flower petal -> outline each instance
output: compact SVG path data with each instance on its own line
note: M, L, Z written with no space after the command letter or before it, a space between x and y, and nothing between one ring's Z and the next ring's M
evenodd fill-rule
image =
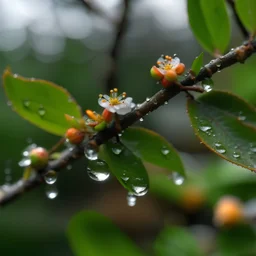
M122 115L124 115L130 112L131 112L131 108L129 107L125 107L127 108L119 108L121 109L117 110L117 114Z
M180 59L177 57L173 58L170 62L170 63L172 66L172 68L174 68L178 65L180 64Z
M124 101L125 104L129 104L130 105L132 103L133 99L132 97L127 97Z
M98 101L98 103L101 107L106 108L108 108L110 105L110 103L104 99L100 98Z

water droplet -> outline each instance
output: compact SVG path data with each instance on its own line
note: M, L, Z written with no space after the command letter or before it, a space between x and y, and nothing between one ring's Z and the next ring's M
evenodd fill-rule
M164 104L167 105L168 103L168 101L165 101Z
M161 149L161 153L166 156L167 155L171 152L170 151L166 146L163 146Z
M51 200L56 198L58 194L58 191L56 187L51 185L50 185L46 187L46 194L47 198L51 199Z
M182 185L184 181L184 177L180 174L177 172L173 172L172 174L172 178L175 185Z
M142 122L145 120L142 118L140 118L139 121Z
M217 63L216 66L218 68L222 67L221 66L221 63Z
M211 85L207 85L205 83L203 87L206 92L208 92L212 91L212 86Z
M66 139L64 145L65 143L65 145L71 152L75 147L75 145L71 143L70 142L68 139Z
M236 49L232 48L231 47L231 51L234 51Z
M89 148L85 148L84 152L85 156L88 160L97 160L98 158L98 153L93 149Z
M11 101L7 101L7 106L11 107L12 106L12 102Z
M132 186L133 192L134 190L134 195L139 196L144 196L148 191L148 190L147 186Z
M136 205L136 201L137 199L135 195L129 192L128 191L127 198L127 202L128 206L132 207Z
M70 164L66 166L67 171L68 170L72 170L72 165Z
M178 55L175 53L174 52L173 57L176 57Z
M30 165L31 164L31 160L27 158L24 158L17 164L21 167L26 167Z
M217 142L213 145L215 145L216 149L217 152L222 154L226 153L226 149L224 148L220 142Z
M124 148L123 145L122 145L118 143L116 144L112 147L112 152L116 155L120 155L122 152Z
M256 147L254 146L253 145L250 149L251 152L256 153Z
M22 154L24 157L28 157L31 150L37 147L38 146L34 143L28 146L23 150Z
M46 114L46 112L45 108L41 105L38 110L38 114L42 117Z
M55 171L51 170L47 172L44 177L45 182L50 185L50 184L54 184L57 180L57 173Z
M246 120L246 116L244 116L240 115L239 117L238 115L238 120L242 121Z
M240 154L236 152L234 152L233 155L234 158L240 158Z
M208 131L212 129L210 126L200 126L199 129L204 132Z
M90 178L96 181L105 181L110 175L110 174L108 166L106 162L101 160L95 160L93 161L89 161L88 164L87 168L87 172Z
M23 103L24 107L28 108L30 106L31 102L30 101L26 99L27 100L23 100Z
M150 100L149 96L148 98L147 96L146 101L149 102Z
M128 175L127 176L127 172L128 171L124 170L123 171L121 178L125 183L130 179Z

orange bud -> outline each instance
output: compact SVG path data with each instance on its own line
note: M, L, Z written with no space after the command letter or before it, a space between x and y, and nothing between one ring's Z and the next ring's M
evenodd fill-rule
M79 130L74 128L69 128L71 129L68 129L65 135L65 136L69 141L70 143L74 144L78 144L82 142L85 136L84 132L83 132Z
M168 81L168 80L164 78L161 80L161 84L162 84L164 88L168 88L171 84L172 83Z
M37 148L32 149L29 154L29 157L31 161L31 166L35 168L42 168L46 166L48 162L49 158L49 154L48 154L47 150L41 147L37 147Z
M94 112L90 110L87 110L85 111L87 116L91 119L97 121L98 117L97 116Z
M161 80L163 77L163 75L156 66L153 66L150 71L152 77L157 80Z
M185 65L182 63L178 64L178 65L175 69L175 70L178 75L182 75L184 73L185 69Z
M243 213L243 205L237 198L229 196L231 197L226 196L221 199L220 199L215 208L214 213L214 222L219 226L232 226L236 224L241 222L244 218Z
M114 114L106 109L104 109L102 113L102 115L103 119L107 122L110 122L112 119L113 115Z
M172 82L176 80L177 80L177 73L173 70L168 70L165 75L164 78L170 82Z

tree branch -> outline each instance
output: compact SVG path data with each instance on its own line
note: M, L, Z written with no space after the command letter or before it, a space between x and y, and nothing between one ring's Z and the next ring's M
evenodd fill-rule
M0 188L0 207L11 202L24 193L36 187L43 182L43 176L47 171L52 170L59 171L77 159L83 156L85 147L97 147L104 143L115 136L120 132L120 127L123 130L130 126L149 113L155 110L169 100L181 92L181 88L178 86L172 86L167 89L162 89L154 95L153 95L149 101L146 101L134 110L126 115L124 117L120 122L120 126L117 130L115 123L106 129L94 135L86 144L75 148L71 152L68 148L62 152L59 159L49 162L48 166L31 177L27 180L21 180L11 185L5 185ZM229 67L237 63L242 63L254 53L256 52L256 41L246 42L235 49L233 49L225 55L215 59L203 67L197 76L195 77L188 73L188 75L180 84L184 86L191 86L211 76L222 69Z

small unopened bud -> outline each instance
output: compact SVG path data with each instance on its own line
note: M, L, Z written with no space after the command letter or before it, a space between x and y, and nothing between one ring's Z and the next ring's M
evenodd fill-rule
M153 66L150 71L152 77L157 80L161 80L163 77L163 75L156 66Z
M105 129L107 125L108 124L104 121L102 121L102 122L95 126L94 129L96 131L101 131Z
M177 74L178 75L182 75L184 73L185 69L185 65L182 63L178 64L178 65L175 69L175 70Z
M29 157L31 161L31 167L37 168L41 168L45 167L48 163L49 158L49 154L48 154L47 150L41 147L37 147L37 148L32 149L29 154Z
M84 139L85 135L85 133L75 128L71 128L69 129L68 129L65 135L66 139L68 139L68 141L72 144L77 144L81 143Z
M112 119L113 115L114 114L106 109L104 109L104 111L102 113L102 117L108 124Z
M165 79L169 81L170 82L176 81L177 79L177 73L173 70L168 70L165 75Z
M234 226L234 225L242 222L244 218L243 210L243 206L239 199L236 198L231 196L227 196L220 199L215 207L214 214L214 221L217 226Z

